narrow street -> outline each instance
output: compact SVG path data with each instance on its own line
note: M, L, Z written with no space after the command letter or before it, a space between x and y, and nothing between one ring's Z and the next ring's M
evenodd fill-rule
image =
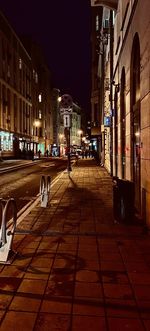
M52 181L61 171L66 169L67 160L57 159L52 160L44 160L39 162L34 165L29 166L25 168L3 174L1 174L0 187L0 197L4 199L15 198L17 206L17 212L25 205L30 201L34 201L38 192L39 194L40 180L42 175L49 175Z

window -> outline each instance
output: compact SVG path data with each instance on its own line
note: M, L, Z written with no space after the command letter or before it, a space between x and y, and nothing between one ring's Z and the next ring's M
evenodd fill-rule
M2 40L2 58L4 62L6 59L6 53L4 40Z
M35 73L35 82L38 83L38 75L39 74Z
M98 118L98 104L96 104L98 103L94 104L94 122L97 122Z
M23 59L19 58L19 68L21 71L22 67L22 60Z
M35 79L35 70L33 68L33 79Z
M42 137L42 128L40 126L39 131L39 137Z
M43 118L42 117L42 112L43 111L39 110L39 119Z
M96 15L96 31L100 30L99 29L99 17L100 16Z
M109 27L109 19L105 19L103 23L103 27L106 29L110 28Z
M39 98L39 103L43 102L42 101L42 94L39 94L38 100Z

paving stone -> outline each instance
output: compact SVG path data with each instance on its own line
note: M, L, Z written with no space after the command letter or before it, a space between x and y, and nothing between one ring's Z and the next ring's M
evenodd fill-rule
M101 272L102 282L106 283L123 284L129 284L129 280L127 274L123 272L112 270L102 270Z
M122 262L118 262L112 261L114 262L106 261L101 261L101 270L104 271L108 271L106 270L111 271L121 272L125 271L125 267L123 263Z
M57 331L67 331L69 330L70 322L70 316L68 315L54 314L40 313L36 322L35 331Z
M94 318L90 316L75 315L73 316L72 325L72 331L77 331L81 330L92 331L90 330L98 331L103 330L101 331L106 331L105 318L103 317L94 316Z
M32 239L29 243L29 241L27 242L23 241L23 242L19 247L19 249L25 248L30 249L35 249L39 246L39 242L37 241L32 241Z
M49 299L44 299L42 303L42 305L40 311L43 312L52 313L57 314L55 313L62 314L69 314L71 313L72 301L70 298L57 296L57 297Z
M22 278L25 272L25 268L19 268L19 266L8 265L10 266L5 266L3 270L1 271L0 276L1 277L6 277L4 278L9 277Z
M102 288L100 283L90 283L84 282L80 283L76 282L75 285L75 298L78 297L82 297L97 298L101 298L103 297Z
M104 302L99 299L95 298L92 300L91 298L81 297L77 297L74 299L73 306L73 314L76 315L94 316L103 316L105 315L104 306Z
M122 284L108 284L104 283L103 288L104 286L104 294L107 300L108 299L124 299L128 300L132 299L133 295L130 286Z
M85 251L79 251L78 254L79 257L86 260L94 260L98 261L98 253L96 252L89 251L88 253Z
M22 280L21 278L9 277L2 277L0 280L0 291L4 293L5 290L6 294L8 292L15 292L19 286Z
M33 331L34 324L36 319L36 313L20 312L8 311L6 314L5 318L2 323L1 326L1 331L9 331L7 330L14 331Z
M5 313L5 310L0 310L0 324L2 321L2 319Z
M93 283L94 282L99 282L100 280L99 273L97 271L89 270L80 270L76 272L76 281L85 282Z
M130 273L129 271L128 275L130 279L130 280L133 284L146 285L150 285L150 273L142 273L142 269L140 273L135 272L137 273L132 273L134 272Z
M71 244L62 243L64 244L59 244L58 251L61 252L61 251L64 252L62 251L67 252L73 251L73 252L77 250L77 246L76 243L71 243L73 244L69 243Z
M97 260L86 260L85 262L84 260L84 265L82 265L82 269L89 270L94 271L95 269L95 271L99 272L100 265L99 267L99 261Z
M47 280L49 278L50 268L43 268L34 266L30 266L26 271L25 276L24 274L24 279L37 279L41 280L39 279Z
M34 298L36 297L31 298L23 296L22 297L20 293L18 296L15 296L11 303L10 307L9 305L9 310L21 311L32 312L38 312L40 306L41 300L42 299Z
M47 286L45 292L45 298L50 298L54 296L67 296L71 297L73 296L74 286L74 282L68 281L58 281L60 282L54 281L49 281L47 284Z
M122 331L143 331L145 330L140 319L122 318L108 318L109 331L117 331L115 330Z
M146 300L150 301L150 285L133 285L133 290L134 288L135 295L138 301L139 300L144 300L142 301Z
M139 272L146 273L150 273L150 265L149 267L146 263L136 262L127 262L126 264L126 268L128 271L129 272Z
M66 269L65 270L57 272L53 272L52 270L52 273L50 275L49 280L51 280L59 282L70 281L74 281L74 276L75 278L73 270L68 269L68 273Z
M28 296L28 292L30 294L41 294L39 295L43 294L46 286L46 282L45 280L33 279L35 280L27 279L23 279L19 287L17 292L19 293L24 292L22 293L27 293Z
M150 319L146 320L144 320L144 324L146 329L146 331L149 331L150 329Z
M31 261L32 257L28 257L30 258L23 256L19 255L21 256L16 256L16 257L12 263L12 265L17 266L21 268L24 268L24 270L28 267Z
M113 261L115 263L121 263L122 265L122 258L120 254L118 253L113 253L109 251L100 251L101 261L104 262L104 261L107 262L111 262Z
M34 267L39 267L43 268L48 267L46 268L51 268L53 261L53 260L50 256L48 259L48 253L47 256L37 255L34 257L30 265L31 268L31 266Z
M142 318L146 318L145 319L150 317L150 301L138 300L137 298L137 305L139 309L140 315Z
M135 301L134 300L130 300L112 299L106 299L105 303L106 311L108 317L118 317L135 318L139 318L139 311Z
M8 308L6 307L8 307L10 303L13 298L13 293L11 294L8 293L10 292L4 291L3 294L0 290L0 309L4 310Z

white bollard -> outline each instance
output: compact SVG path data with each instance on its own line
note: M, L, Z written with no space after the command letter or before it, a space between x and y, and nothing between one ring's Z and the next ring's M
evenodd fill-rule
M0 201L2 208L1 206L1 211L2 219L0 233L0 263L6 263L9 256L10 251L12 251L12 246L13 238L15 230L17 217L17 209L15 201L13 198L10 198L6 203L4 207L4 200L2 200ZM12 218L12 222L8 229L7 227L7 224L10 218L8 213L11 209Z
M46 208L48 204L49 199L50 189L51 180L50 176L42 176L40 182L40 187L41 203L41 207L42 207Z

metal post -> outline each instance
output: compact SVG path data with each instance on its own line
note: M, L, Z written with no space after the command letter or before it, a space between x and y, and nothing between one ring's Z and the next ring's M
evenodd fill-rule
M67 136L68 140L67 138L67 143L68 157L68 163L67 168L68 172L72 171L71 165L70 154L70 128L71 127L67 128Z

